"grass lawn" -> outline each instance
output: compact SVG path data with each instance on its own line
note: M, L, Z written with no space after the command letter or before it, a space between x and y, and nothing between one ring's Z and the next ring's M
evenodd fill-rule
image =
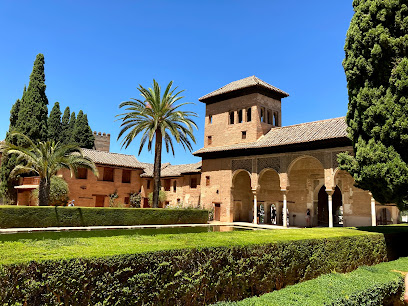
M94 257L141 253L162 250L208 247L237 246L272 243L282 241L360 235L369 235L378 232L408 231L408 226L390 226L386 227L366 228L322 228L296 229L244 231L222 232L210 232L171 234L142 235L136 230L85 231L77 232L59 232L16 234L0 234L0 264L9 264L26 262L32 260L39 261L57 259L66 259L82 257Z

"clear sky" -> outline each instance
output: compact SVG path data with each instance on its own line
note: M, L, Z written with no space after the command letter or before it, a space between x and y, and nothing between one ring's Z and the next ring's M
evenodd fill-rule
M16 99L21 97L24 85L28 83L36 53L44 53L47 91L50 111L55 101L59 101L63 112L66 106L77 113L81 109L87 114L92 130L111 133L111 151L137 155L139 141L135 140L127 150L121 149L120 143L116 141L120 123L115 121L119 103L138 96L137 85L149 87L154 77L164 87L171 80L181 89L185 89L183 101L196 103L188 109L197 112L199 130L195 132L197 140L194 151L203 146L205 106L198 102L198 98L233 81L253 75L289 93L290 97L282 100L282 122L286 125L344 116L347 110L347 90L344 72L341 64L344 57L344 43L347 30L353 13L351 0L330 0L198 1L27 1L1 0L0 8L0 138L4 139L9 123L9 112ZM176 156L163 154L163 161L175 164L200 161L177 145ZM144 149L138 159L144 162L153 162L153 154Z

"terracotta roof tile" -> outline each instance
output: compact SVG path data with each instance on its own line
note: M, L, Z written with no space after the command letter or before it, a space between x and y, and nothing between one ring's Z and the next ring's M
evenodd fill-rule
M184 173L200 173L201 171L201 161L193 164L191 164L171 165L170 163L162 164L161 171L161 177L173 177L180 176ZM145 173L141 174L141 177L153 177L153 164L144 163L144 169Z
M227 151L241 149L262 148L304 143L315 141L347 137L347 125L344 117L340 117L338 118L329 119L282 127L272 128L266 135L262 137L256 142L217 147L211 147L203 148L193 153L195 155L205 153Z
M212 92L205 95L198 100L203 101L209 98L224 94L238 90L250 87L256 86L260 86L266 89L273 91L282 95L286 97L290 95L289 94L261 80L255 76L251 76L246 78L232 82Z
M134 168L138 168L142 169L144 165L137 160L135 156L131 155L127 155L118 153L114 153L108 152L89 149L82 148L81 150L84 156L88 157L97 164L101 164L114 166Z

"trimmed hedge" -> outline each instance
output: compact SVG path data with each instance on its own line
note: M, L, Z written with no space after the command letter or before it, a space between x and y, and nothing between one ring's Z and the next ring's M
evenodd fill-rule
M402 274L395 271L401 271L408 272L408 257L394 261L380 264L370 267L361 267L351 273L345 274L331 273L312 280L288 287L284 289L257 297L249 298L239 302L223 302L216 304L225 306L272 305L303 305L307 306L320 305L406 305L402 300L402 296L404 291L404 279Z
M108 304L121 305L136 304L163 305L202 305L224 300L238 300L272 291L302 281L312 279L332 271L349 272L362 265L373 265L387 260L387 245L383 234L371 234L348 237L289 241L271 244L163 251L139 254L97 258L34 262L0 266L0 303L24 303L30 305L55 305L59 304L80 305ZM397 235L396 239L403 238Z
M137 208L108 208L74 207L36 206L0 206L0 228L46 227L71 226L93 226L148 225L179 224L200 224L207 223L208 219L208 211L196 209L169 209Z

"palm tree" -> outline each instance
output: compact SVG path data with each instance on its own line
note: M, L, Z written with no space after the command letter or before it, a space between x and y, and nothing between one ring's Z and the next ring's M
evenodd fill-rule
M74 144L64 145L59 142L50 141L35 143L28 137L20 133L13 133L12 136L22 137L26 146L19 146L6 142L0 146L0 150L4 155L15 154L17 157L17 164L9 176L15 177L20 174L27 173L35 173L40 177L39 192L39 206L48 206L50 193L50 181L52 176L56 175L59 170L65 168L70 170L71 175L76 174L79 168L83 168L90 169L98 177L98 171L93 161L83 155L79 147Z
M162 145L164 139L167 153L171 149L173 156L174 152L172 137L177 143L181 143L184 149L192 150L190 139L195 143L195 139L193 133L193 126L198 130L196 123L188 117L197 117L196 112L184 111L179 110L182 106L193 103L183 103L176 105L177 101L183 98L180 93L184 91L175 92L177 87L172 89L172 80L167 86L162 95L160 85L153 79L153 88L145 88L139 85L138 89L143 99L136 99L132 98L131 101L122 102L118 108L126 107L126 112L122 114L117 115L122 120L121 129L118 140L123 136L122 147L127 148L137 135L142 134L138 155L140 154L146 142L148 143L148 150L151 151L153 140L155 140L154 175L153 207L157 208L159 199Z

